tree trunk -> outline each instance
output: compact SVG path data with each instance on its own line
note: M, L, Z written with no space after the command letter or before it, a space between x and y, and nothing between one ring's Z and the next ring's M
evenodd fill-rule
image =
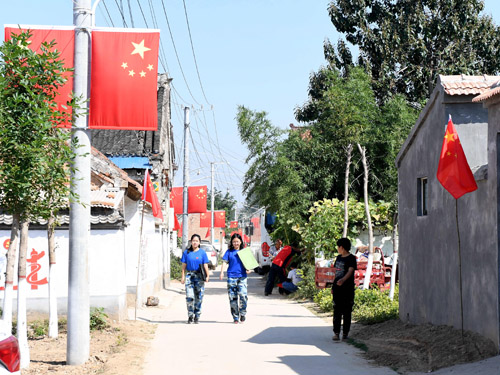
M398 257L399 243L398 220L397 212L394 216L395 218L394 222L393 241L394 250L392 266L390 288L389 297L393 301L395 290L396 277L397 269Z
M29 221L25 219L21 220L20 245L19 255L18 276L17 310L17 336L19 344L21 357L20 368L25 369L29 367L30 357L27 336L26 298L27 292L26 268L26 264L29 230Z
M15 268L16 256L18 246L18 242L20 219L20 214L14 214L13 219L10 242L7 254L6 276L3 306L3 310L2 319L5 323L5 328L9 334L12 332L12 322L13 288L14 272Z
M368 181L369 173L366 158L366 149L359 144L358 143L358 148L361 154L364 171L364 189L363 187L364 195L364 199L365 211L367 218L368 229L369 235L369 252L367 266L363 285L363 289L368 289L370 286L370 281L372 272L373 262L373 251L374 253L373 244L373 230L371 221L371 217L369 208L368 191Z
M48 334L50 338L58 338L58 317L57 306L56 283L56 255L55 232L55 219L53 215L48 219L47 228L49 260L49 329Z
M344 206L344 222L343 233L342 237L347 237L348 223L349 215L348 206L349 184L349 178L351 159L352 151L353 147L350 143L347 148L347 159L345 175L345 183Z

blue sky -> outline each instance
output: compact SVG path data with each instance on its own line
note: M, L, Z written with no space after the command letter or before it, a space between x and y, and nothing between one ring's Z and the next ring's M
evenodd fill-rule
M185 0L187 12L198 69L197 73L190 42L183 0L152 0L155 20L152 15L148 0L102 0L97 9L96 26L125 26L117 6L123 3L126 26L146 27L141 10L136 4L140 3L149 28L154 28L155 21L161 30L161 39L167 67L160 65L160 71L168 71L173 80L172 117L179 168L175 180L176 185L182 184L182 139L183 131L182 106L191 106L191 131L195 146L191 145L190 179L193 184L210 184L210 162L230 162L229 166L225 164L216 164L216 187L225 192L227 188L233 196L242 199L241 188L247 152L240 143L235 120L236 105L244 105L255 110L265 110L273 124L285 128L291 123L296 123L293 110L306 100L309 75L324 63L322 46L325 38L336 41L339 37L330 21L327 10L329 0ZM72 25L72 0L17 0L3 2L0 17L0 24ZM496 0L486 0L485 12L493 17L500 24L500 3ZM167 13L172 39L168 30L163 4ZM132 8L132 22L128 10L129 1ZM172 38L177 51L178 60L173 46Z

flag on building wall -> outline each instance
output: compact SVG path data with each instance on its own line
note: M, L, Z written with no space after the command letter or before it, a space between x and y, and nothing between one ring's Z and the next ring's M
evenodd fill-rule
M173 187L171 191L171 195L170 196L171 202L173 202L174 214L183 214L183 187Z
M233 228L238 228L238 221L230 221L230 226L228 227Z
M163 220L163 216L160 204L149 175L149 171L147 168L145 175L143 188L142 195L142 201L149 202L152 206L153 216L159 218Z
M89 128L100 129L143 130L157 131L157 78L158 64L159 30L145 30L140 32L134 31L129 32L123 31L118 32L111 29L94 30L92 34L91 85L89 123Z
M11 40L12 34L16 35L28 30L33 34L29 39L29 48L36 52L41 52L42 42L48 42L55 41L54 49L60 52L60 58L64 63L64 68L73 68L74 54L74 27L57 27L48 26L44 28L43 26L22 26L21 29L17 26L11 25L5 25L5 40ZM55 101L58 106L59 111L71 114L71 108L67 106L67 102L71 99L71 93L73 90L73 72L65 72L62 76L68 80L57 90L58 95L56 95ZM61 127L71 127L71 122L64 122Z
M454 126L450 115L446 131L443 142L437 173L437 178L445 189L456 199L467 193L471 192L477 189L477 185L468 163L456 130Z
M188 189L188 213L203 213L207 212L207 186L189 186Z

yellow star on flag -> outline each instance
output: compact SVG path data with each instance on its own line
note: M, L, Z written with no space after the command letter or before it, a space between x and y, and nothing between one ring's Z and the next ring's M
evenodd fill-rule
M447 142L454 141L455 141L454 136L454 134L452 133L450 133L447 131L444 137L446 140L447 138Z
M144 45L144 38L140 43L136 43L132 42L132 43L134 47L134 51L130 54L134 55L135 54L139 54L143 60L144 58L144 52L150 51L151 49L145 46Z
M153 69L153 65L149 64L147 68L147 69L151 71Z
M141 77L145 77L146 75L147 74L143 71L142 71L139 73Z
M128 67L128 64L125 62L123 62L121 66L124 70L125 69Z
M135 74L136 73L132 70L129 71L129 76L132 76L132 78Z

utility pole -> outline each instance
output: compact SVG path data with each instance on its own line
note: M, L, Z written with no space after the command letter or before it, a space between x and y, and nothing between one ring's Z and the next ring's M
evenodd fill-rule
M183 181L183 204L182 239L182 252L187 248L188 236L188 196L189 174L189 107L185 107L184 110L184 158Z
M79 198L79 202L70 202L69 251L69 265L67 341L67 365L79 365L88 361L90 348L89 307L88 252L90 233L90 190L91 156L90 135L88 124L87 108L89 85L89 48L92 17L91 10L91 0L73 0L73 23L75 27L74 66L74 84L73 89L75 97L84 99L81 104L85 107L80 110L75 109L74 125L72 129L72 138L78 142L75 149L74 168L71 178L71 189Z
M215 239L214 232L214 202L215 198L214 181L214 162L211 162L211 213L211 243L213 247L214 245L214 237Z

